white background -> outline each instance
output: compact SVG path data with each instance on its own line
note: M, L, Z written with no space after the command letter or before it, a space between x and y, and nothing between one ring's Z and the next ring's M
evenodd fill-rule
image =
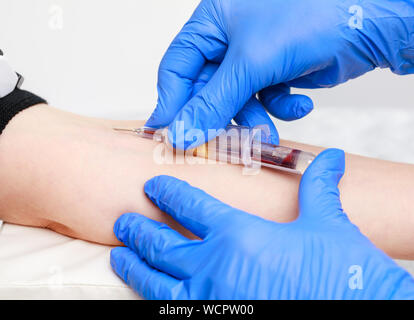
M0 0L0 45L17 71L25 75L25 87L43 96L55 107L87 115L124 119L147 117L155 105L157 96L156 91L157 69L162 56L175 34L179 31L199 2L195 0L121 0ZM333 89L308 91L315 103L315 110L308 118L292 123L277 123L282 137L320 145L339 147L351 152L387 159L414 163L414 76L397 76L386 70L378 70Z

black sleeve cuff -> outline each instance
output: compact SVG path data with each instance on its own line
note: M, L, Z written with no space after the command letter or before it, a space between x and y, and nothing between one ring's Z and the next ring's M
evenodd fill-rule
M16 114L25 109L37 104L46 103L45 100L27 91L16 88L15 90L6 96L0 99L0 135L6 126L9 122Z

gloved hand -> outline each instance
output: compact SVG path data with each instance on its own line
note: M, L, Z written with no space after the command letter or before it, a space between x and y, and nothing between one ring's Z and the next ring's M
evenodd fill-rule
M375 0L227 0L203 0L170 46L159 67L158 88L159 97L157 106L146 125L153 127L170 126L170 138L176 146L188 147L193 141L186 141L185 136L176 136L176 121L184 121L186 129L200 128L205 138L207 129L217 129L225 127L242 109L250 98L259 92L260 101L269 112L280 119L291 120L302 117L313 109L312 100L302 95L290 95L290 87L309 88L320 88L331 87L357 77L377 67L388 68L399 74L414 73L414 0L395 0L391 1ZM220 67L211 79L199 93L192 97L194 84L205 65L210 62L219 63ZM257 107L248 117L254 117L256 112L263 113Z
M262 141L271 143L277 145L279 144L279 134L273 122L259 100L254 96L252 96L234 118L237 124L251 128L254 128L260 126L266 126L268 130L263 130ZM198 93L208 82L217 70L220 65L213 63L205 64L197 78L197 80L193 82L193 86L191 96L192 97Z
M111 264L116 273L130 286L143 297L149 299L385 299L414 298L414 281L411 276L371 243L348 219L341 207L337 185L344 171L344 155L342 151L331 149L318 156L305 173L300 184L299 199L300 216L296 221L284 224L272 222L233 208L180 180L166 176L155 177L145 184L145 193L156 205L203 240L189 240L167 226L137 214L126 214L120 217L114 227L115 234L126 246L113 249L111 253Z

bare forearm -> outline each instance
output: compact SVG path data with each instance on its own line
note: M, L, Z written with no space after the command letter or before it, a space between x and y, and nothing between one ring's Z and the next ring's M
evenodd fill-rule
M143 193L143 184L151 177L161 174L173 175L201 188L223 201L243 210L280 222L295 220L297 213L297 191L300 177L263 169L258 174L251 176L242 175L241 166L210 164L155 164L153 157L155 142L112 131L113 126L134 127L142 125L142 121L112 121L86 118L64 112L45 106L36 106L25 111L15 117L0 137L0 178L3 183L0 193L0 218L13 223L48 227L61 233L87 240L108 244L117 244L112 232L113 223L120 214L127 212L138 212L160 221L166 222L178 228L168 217L153 206ZM371 240L394 257L414 257L413 235L414 219L409 203L414 175L413 166L380 161L347 154L347 170L340 187L345 210L351 218ZM323 149L289 142L282 142L286 145L296 146L317 153Z
M379 247L394 258L407 259L414 259L414 212L411 202L414 191L414 166L410 164L405 164L386 161L359 156L351 154L346 154L346 172L340 184L341 198L344 210L354 224ZM321 152L323 148L300 144L287 141L287 144L316 153Z

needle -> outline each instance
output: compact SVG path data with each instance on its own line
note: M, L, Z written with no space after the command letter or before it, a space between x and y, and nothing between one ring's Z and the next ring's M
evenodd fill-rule
M136 129L132 129L118 128L113 128L113 130L120 131L132 132L136 133Z

